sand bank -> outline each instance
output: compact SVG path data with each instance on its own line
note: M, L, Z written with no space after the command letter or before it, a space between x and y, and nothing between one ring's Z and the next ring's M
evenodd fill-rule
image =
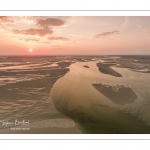
M97 63L97 66L100 72L103 72L101 73L112 75L116 77L122 77L122 75L117 72L111 68L110 69L110 64L107 64Z
M124 85L117 85L113 86L104 84L99 83L101 84L92 84L97 90L105 96L112 101L117 104L123 104L132 103L137 99L137 95L136 94L131 88L123 86Z
M89 68L89 66L85 65L82 67Z

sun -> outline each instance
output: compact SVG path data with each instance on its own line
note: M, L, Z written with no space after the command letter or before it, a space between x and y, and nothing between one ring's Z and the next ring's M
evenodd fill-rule
M34 50L30 49L29 52L32 52Z

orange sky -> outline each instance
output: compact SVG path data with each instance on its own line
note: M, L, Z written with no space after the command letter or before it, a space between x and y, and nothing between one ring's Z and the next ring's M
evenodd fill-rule
M107 17L109 16L101 17L85 17L75 17L77 16L69 17L64 16L60 17L32 17L30 16L16 17L0 16L0 55L73 55L89 55L126 54L143 54L150 55L150 17L127 17L123 16L121 17ZM31 48L34 52L28 52Z

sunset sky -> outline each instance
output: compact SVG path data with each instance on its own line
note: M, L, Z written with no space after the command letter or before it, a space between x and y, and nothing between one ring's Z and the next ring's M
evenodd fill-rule
M104 17L100 16L92 17L75 17L77 16L69 17L62 16L56 17L49 16L43 17L45 16L32 17L30 16L16 17L0 16L0 55L96 55L135 54L139 54L150 55L150 17L130 17L126 16L118 17L110 17L106 16Z

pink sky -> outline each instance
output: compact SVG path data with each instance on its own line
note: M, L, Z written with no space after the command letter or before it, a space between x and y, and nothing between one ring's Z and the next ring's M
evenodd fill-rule
M0 55L73 55L97 55L134 54L139 54L150 55L150 17L127 17L129 16L113 17L106 16L104 17L100 16L92 17L78 17L74 16L72 17L68 16L68 17L63 16L61 17L43 17L32 17L30 16L16 17L0 16ZM28 52L31 48L34 52Z

